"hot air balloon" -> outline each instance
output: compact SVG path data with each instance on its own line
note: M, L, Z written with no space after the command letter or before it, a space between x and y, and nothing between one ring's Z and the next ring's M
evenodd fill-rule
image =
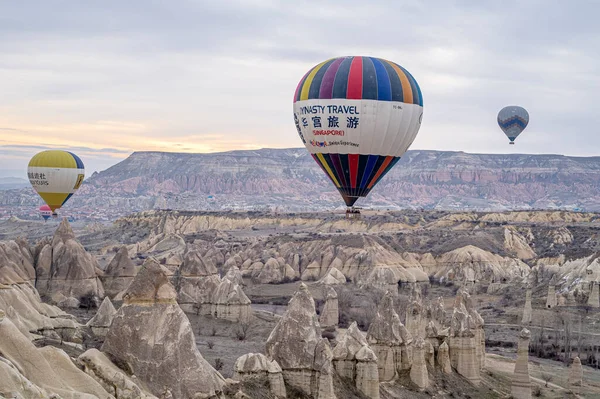
M398 161L413 142L421 125L423 110L423 101L421 91L416 81L408 71L396 63L373 57L347 56L324 61L309 70L301 80L294 94L294 118L297 131L306 148L338 190L349 208L361 197L366 197L373 188Z
M85 176L83 163L79 157L70 152L58 150L48 150L36 154L30 161L28 167L28 177L32 186L45 202L51 210L53 216L56 216L56 210L62 207L81 185Z
M50 217L51 217L53 213L51 208L47 205L42 205L39 209L41 215L46 222Z
M500 110L497 118L498 124L510 140L509 144L514 144L515 140L527 126L529 121L529 114L525 109L519 106L507 106Z

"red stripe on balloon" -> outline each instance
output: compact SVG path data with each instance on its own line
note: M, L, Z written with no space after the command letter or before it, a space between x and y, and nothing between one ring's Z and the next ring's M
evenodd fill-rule
M346 96L347 99L362 99L363 70L362 57L354 57L354 58L351 64L348 79L347 95Z

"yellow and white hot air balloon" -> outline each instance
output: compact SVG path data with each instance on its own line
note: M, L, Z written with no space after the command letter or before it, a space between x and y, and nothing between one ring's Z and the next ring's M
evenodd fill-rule
M83 163L79 157L70 152L59 150L47 150L36 154L30 161L28 167L28 177L32 186L54 213L78 190L82 183L85 175Z

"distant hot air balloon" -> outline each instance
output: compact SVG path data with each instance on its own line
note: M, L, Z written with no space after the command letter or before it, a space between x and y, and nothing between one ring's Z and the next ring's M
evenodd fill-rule
M46 222L52 215L52 209L47 205L42 205L39 209L41 215Z
M519 106L507 106L500 110L497 118L498 124L510 140L510 144L514 144L515 140L527 126L529 121L529 114L525 109Z
M416 81L408 71L393 62L371 57L350 56L327 60L314 67L301 79L294 96L294 119L299 136L310 153L339 191L347 206L352 207L359 197L366 197L372 189L396 163L409 147L415 138L421 125L423 110L423 101L421 91Z
M74 193L79 188L83 181L84 177L84 166L80 158L74 154L70 152L58 150L48 150L36 154L30 161L28 167L28 177L32 186L46 203L54 215L56 210L60 208Z

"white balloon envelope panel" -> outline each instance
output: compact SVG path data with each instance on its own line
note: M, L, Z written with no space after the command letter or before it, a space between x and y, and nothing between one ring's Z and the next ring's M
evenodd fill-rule
M529 114L525 109L519 106L507 106L500 110L497 119L498 124L503 131L510 140L510 144L514 144L515 139L518 137L527 126L529 122Z
M379 58L351 56L327 60L312 68L301 80L294 95L294 119L299 136L308 150L339 191L348 206L352 206L359 197L365 197L381 179L397 162L413 142L421 125L423 110L422 93L416 81L408 71L396 64Z

